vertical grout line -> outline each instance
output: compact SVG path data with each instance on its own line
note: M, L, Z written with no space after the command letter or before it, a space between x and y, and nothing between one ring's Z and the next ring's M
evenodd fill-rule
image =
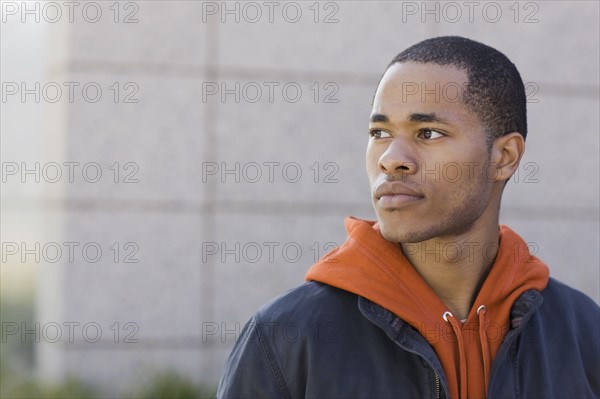
M65 293L70 281L66 262L61 260L50 267L36 268L36 277L34 299L34 320L64 320L71 310ZM47 103L42 107L41 116L44 126L41 139L44 149L38 156L48 157L56 162L63 162L69 159L71 148L70 143L72 131L71 120L72 107L61 102L51 109ZM72 45L76 28L68 24L63 24L54 29L45 28L44 39L48 53L43 55L43 79L68 79L74 75L73 64L74 57ZM70 221L72 212L66 204L73 192L67 186L58 185L49 190L45 190L36 198L40 201L34 206L35 212L40 212L42 237L45 241L51 237L65 237L72 229ZM67 358L68 345L49 345L42 343L36 346L34 353L34 376L43 381L62 381L67 373ZM52 211L45 207L55 198L59 206Z
M200 314L201 334L203 322L215 322L215 261L211 260L206 263L201 262L199 275L200 283ZM218 102L208 101L201 104L204 112L202 116L202 126L205 146L201 162L212 161L217 161L218 153L217 134L211 134L217 130L217 121L216 116L218 109ZM216 193L219 183L213 179L209 179L206 183L202 182L204 186L203 194L206 206L200 214L200 219L203 240L214 240L216 231L215 209ZM206 24L205 74L204 81L217 81L219 75L218 70L218 23L209 18ZM217 358L211 345L209 350L199 350L199 363L201 375L212 375L211 371L202 369L205 364L214 365ZM202 342L202 337L199 337L199 342Z

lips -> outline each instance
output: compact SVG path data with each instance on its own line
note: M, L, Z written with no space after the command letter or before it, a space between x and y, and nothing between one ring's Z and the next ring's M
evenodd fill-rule
M375 190L375 198L377 201L378 205L384 208L396 208L408 205L424 199L424 195L420 192L414 189L402 182L398 181L385 181L377 186Z

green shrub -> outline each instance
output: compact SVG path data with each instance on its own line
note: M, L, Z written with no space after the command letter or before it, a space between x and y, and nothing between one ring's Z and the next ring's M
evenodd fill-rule
M3 367L0 373L0 398L5 399L77 399L110 398L111 396L75 378L70 378L59 384L46 384L38 382L31 378L25 378L12 373ZM197 386L188 378L172 372L166 372L155 376L151 381L142 388L134 390L132 394L123 396L124 398L141 399L184 399L215 398L214 389Z
M192 381L187 378L172 372L159 375L154 379L151 384L143 388L139 394L135 394L132 398L141 399L184 399L207 398L213 398L215 395L213 391L205 388L201 388L195 385Z

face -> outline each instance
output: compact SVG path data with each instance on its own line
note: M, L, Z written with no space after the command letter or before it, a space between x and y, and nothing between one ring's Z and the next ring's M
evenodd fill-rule
M371 188L374 206L382 234L389 241L409 243L423 241L434 238L453 237L468 232L476 221L481 217L489 203L493 185L489 164L490 157L486 143L484 130L477 116L463 105L458 96L467 83L467 72L454 67L408 62L393 65L387 70L378 87L374 100L369 126L369 141L366 154L366 166Z

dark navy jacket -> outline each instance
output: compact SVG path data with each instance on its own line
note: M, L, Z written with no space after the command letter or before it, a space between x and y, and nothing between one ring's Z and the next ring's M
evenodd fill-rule
M317 282L308 282L286 293L263 306L245 326L226 364L217 393L219 398L448 398L447 385L440 362L432 348L416 330L387 310L363 297ZM542 293L531 290L521 295L511 310L511 328L492 363L487 398L600 398L600 308L587 296L551 278L547 287Z

